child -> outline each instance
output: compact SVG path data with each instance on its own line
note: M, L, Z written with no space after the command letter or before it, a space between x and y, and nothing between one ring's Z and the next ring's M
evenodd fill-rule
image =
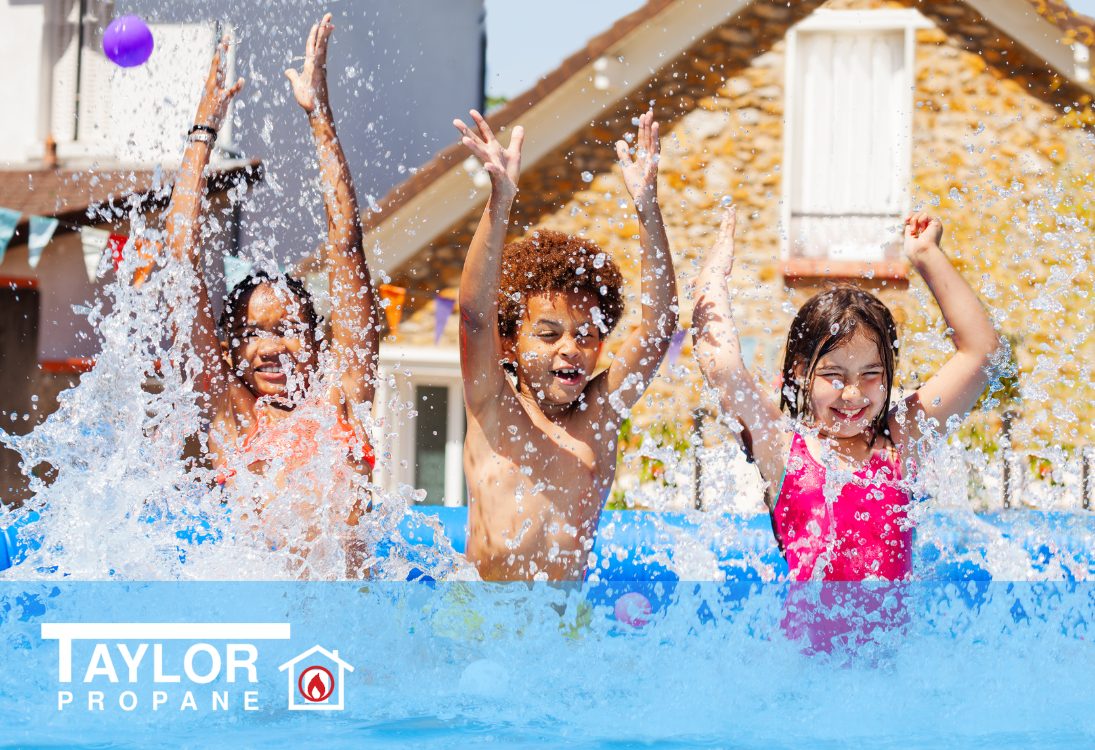
M196 326L191 340L204 374L194 382L209 426L209 449L221 483L240 481L240 472L263 477L272 465L280 468L271 478L281 491L298 480L291 493L279 492L278 497L307 498L302 507L315 510L322 501L315 476L293 478L293 473L329 445L342 454L346 464L333 470L366 477L372 470L373 456L361 418L373 398L373 381L378 348L371 281L363 252L359 210L348 164L337 139L328 96L325 65L329 37L334 28L329 13L309 33L303 72L287 71L297 101L306 112L315 138L328 220L327 262L330 286L334 297L331 331L333 368L338 378L320 391L317 384L321 337L311 295L299 281L283 275L252 274L229 293L220 322L223 338L219 340L202 268L200 209L206 186L205 174L216 133L224 121L230 101L243 85L243 78L227 89L223 82L228 38L223 38L215 55L175 187L166 228L172 254L194 272L189 282L197 295ZM316 518L286 518L291 525L302 524L291 543L304 555L325 526ZM355 526L363 505L348 495L344 505L334 508L335 518ZM265 491L256 506L244 510L261 514L273 495Z
M914 214L905 221L904 252L933 293L948 323L957 351L921 389L889 409L898 343L896 328L889 310L872 294L846 284L814 295L798 312L788 334L779 408L758 386L744 366L726 285L734 259L735 213L731 207L698 278L694 321L696 355L705 378L718 391L722 411L742 423L754 458L768 487L766 498L777 539L787 559L793 580L906 580L910 574L912 533L906 510L912 499L899 482L915 469L916 442L941 424L949 429L971 409L989 381L992 357L998 347L997 333L975 295L938 247L943 224L925 213Z
M462 121L455 121L463 142L483 163L492 183L492 193L469 250L460 287L461 357L468 425L464 461L470 497L467 556L485 580L582 580L606 494L611 488L616 466L617 427L652 379L668 347L677 319L675 276L657 199L658 129L651 112L640 116L637 147L633 156L624 140L616 143L624 179L638 214L642 256L642 317L638 328L626 339L607 370L593 377L601 346L622 312L621 275L612 260L592 242L555 232L535 231L522 241L504 247L510 209L517 191L523 130L515 127L509 148L503 149L480 114L471 112L480 135L473 134Z

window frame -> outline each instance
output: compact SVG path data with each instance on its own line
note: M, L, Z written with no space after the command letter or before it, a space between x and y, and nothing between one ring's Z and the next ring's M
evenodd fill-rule
M792 207L796 158L794 136L795 118L799 116L796 90L798 57L799 33L827 32L836 33L877 32L903 32L904 86L909 92L904 118L908 135L902 142L899 153L899 182L905 185L900 213L906 215L911 208L912 134L914 107L913 87L915 82L916 30L934 28L933 22L914 9L842 10L820 9L787 31L784 67L784 118L780 219L781 259L785 266L784 275L792 277L804 276L845 275L853 267L889 267L893 262L850 259L834 259L829 257L801 258L792 255ZM892 271L883 275L904 277L904 273Z
M448 388L445 458L445 486L444 507L466 506L467 498L463 468L463 448L466 431L462 376L460 370L459 353L457 349L380 344L379 375L375 398L373 444L378 459L373 475L373 482L388 492L397 493L400 484L415 486L416 440L417 417L406 418L406 408L401 409L392 402L404 404L414 400L417 386L442 386ZM401 466L402 461L408 462L406 467Z

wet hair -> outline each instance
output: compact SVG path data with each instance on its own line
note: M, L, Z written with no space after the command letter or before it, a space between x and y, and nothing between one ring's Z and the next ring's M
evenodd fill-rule
M896 326L890 311L877 297L852 285L841 284L819 293L808 300L797 313L788 333L787 346L782 369L782 385L780 407L794 418L800 418L807 413L814 374L819 360L827 354L851 341L858 334L865 335L877 344L884 371L886 398L882 410L871 425L875 437L889 434L888 425L889 404L898 351ZM798 380L795 370L803 365L803 378Z
M273 276L261 270L253 272L242 280L228 295L222 312L218 320L218 326L227 338L232 321L245 312L246 304L253 292L261 286L265 285L272 288L282 282L298 298L304 310L305 318L314 340L318 331L320 320L315 309L314 298L301 281L285 274Z
M498 322L500 335L505 338L513 338L527 309L528 298L539 293L570 292L587 292L596 298L603 324L602 337L607 336L619 321L623 308L622 292L623 278L618 266L609 255L594 242L553 230L537 230L528 237L505 246L502 257L502 275L498 296Z

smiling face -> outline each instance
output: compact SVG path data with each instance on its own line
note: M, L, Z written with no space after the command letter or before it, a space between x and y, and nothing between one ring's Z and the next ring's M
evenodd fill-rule
M291 396L306 389L309 374L316 366L316 351L313 332L308 324L308 318L301 300L292 294L281 294L264 284L255 288L240 307L245 312L230 321L228 334L232 368L257 398L268 397L293 400Z
M600 352L602 338L591 311L597 304L597 299L591 294L580 292L539 293L531 296L514 338L506 340L507 356L515 363L521 391L534 397L546 415L561 410L576 402L590 380Z
M863 434L887 405L887 387L885 370L877 342L865 334L858 334L845 344L819 358L810 383L809 408L816 426L829 436L837 438L850 438Z

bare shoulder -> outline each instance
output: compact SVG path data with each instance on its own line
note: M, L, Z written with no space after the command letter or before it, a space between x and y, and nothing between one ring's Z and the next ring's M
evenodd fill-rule
M469 429L474 421L485 436L502 430L520 416L525 414L524 408L517 397L511 384L503 371L501 381L493 398L475 400L465 399L465 405L468 418ZM465 391L468 384L465 380Z

